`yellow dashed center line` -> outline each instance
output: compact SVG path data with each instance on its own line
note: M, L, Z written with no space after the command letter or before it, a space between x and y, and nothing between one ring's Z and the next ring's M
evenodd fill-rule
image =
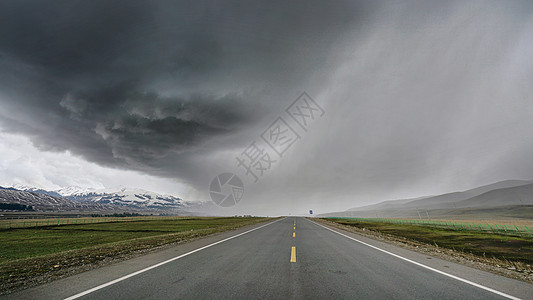
M296 247L293 246L291 250L291 257L290 262L296 262Z
M292 246L291 251L291 255L290 262L293 263L291 262L296 262L296 247L294 246ZM293 229L294 231L292 236L293 238L295 237L296 221L297 220L294 220L294 224Z

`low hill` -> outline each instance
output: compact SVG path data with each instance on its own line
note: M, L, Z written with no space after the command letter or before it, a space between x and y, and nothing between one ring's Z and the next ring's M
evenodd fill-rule
M494 190L505 188L511 188L531 184L531 181L515 180L507 180L459 192L453 192L435 196L425 196L417 198L396 200L390 200L378 203L379 204L370 205L348 209L347 211L360 211L383 210L394 209L417 208L455 208L456 203L488 192Z
M508 180L460 192L454 192L436 196L429 196L413 199L391 200L367 206L353 208L343 212L336 212L320 215L321 216L354 217L362 217L373 218L377 217L390 218L437 218L460 217L476 218L477 215L507 218L533 218L531 207L533 207L533 185L532 181Z
M533 184L529 184L521 186L509 188L498 189L484 193L482 194L456 203L456 207L487 207L505 205L533 205Z

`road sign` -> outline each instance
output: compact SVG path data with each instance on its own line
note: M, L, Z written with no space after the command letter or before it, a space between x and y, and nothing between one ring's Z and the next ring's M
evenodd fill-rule
M309 210L309 214L313 214L313 211L311 210Z

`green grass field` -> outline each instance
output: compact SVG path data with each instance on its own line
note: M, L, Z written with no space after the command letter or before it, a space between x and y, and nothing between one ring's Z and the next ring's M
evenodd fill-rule
M196 231L248 223L255 219L251 218L189 218L169 219L161 218L154 220L146 220L75 225L45 226L40 227L0 230L0 265L11 260L45 255L70 250L97 246L117 242L155 236L162 236L180 232Z
M29 278L39 276L60 276L68 273L70 269L85 265L97 264L107 259L125 258L137 252L164 245L179 242L268 220L267 218L222 217L161 217L148 220L132 220L120 222L95 223L72 225L57 225L22 228L0 229L0 292L19 286Z
M379 218L353 218L339 218L342 219L358 220L364 222L372 222L389 223L407 225L413 225L442 228L444 229L458 231L478 231L497 234L504 234L525 236L526 235L533 236L533 222L531 219L519 220L467 220L417 219Z
M364 228L383 233L406 238L427 244L436 245L440 247L452 249L490 258L494 257L511 261L517 261L529 264L533 264L533 237L520 235L500 234L475 230L456 230L432 226L405 224L399 224L386 222L372 221L364 221L360 219L338 218L331 218L327 220L341 224L360 228Z

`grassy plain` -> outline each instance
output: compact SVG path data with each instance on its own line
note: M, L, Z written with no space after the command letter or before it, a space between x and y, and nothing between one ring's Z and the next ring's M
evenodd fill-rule
M137 253L142 253L147 250L164 245L184 241L218 232L230 230L268 220L267 218L224 217L191 217L169 218L162 217L149 220L136 220L124 222L95 223L91 224L41 226L40 227L0 229L0 293L4 293L24 285L32 285L55 278L71 274L81 267L88 268L96 266L106 261L128 258Z
M341 224L359 228L363 228L382 233L405 238L428 244L435 245L439 247L457 250L475 255L512 261L517 261L533 265L533 236L526 236L514 235L465 230L459 231L431 226L389 223L370 221L364 221L346 218L346 219L331 218L327 220Z

